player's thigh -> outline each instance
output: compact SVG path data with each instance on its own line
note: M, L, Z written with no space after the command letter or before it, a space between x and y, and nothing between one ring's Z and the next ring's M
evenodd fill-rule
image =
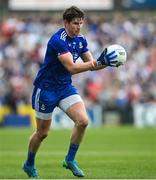
M86 126L88 125L88 117L85 106L83 102L84 101L79 101L81 102L78 102L70 106L66 111L66 113L76 124Z

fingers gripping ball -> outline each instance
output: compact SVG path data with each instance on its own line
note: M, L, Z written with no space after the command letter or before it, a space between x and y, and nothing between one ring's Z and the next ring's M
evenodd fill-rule
M111 52L115 51L116 56L117 55L113 60L117 61L115 63L115 64L117 67L121 65L124 65L126 63L127 59L127 53L125 49L125 48L120 45L116 44L112 45L111 45L107 47L107 54L111 53Z
M105 48L103 52L101 54L97 60L97 66L105 65L108 66L116 66L117 60L114 59L117 57L117 56L115 51L112 51L108 53L107 48Z

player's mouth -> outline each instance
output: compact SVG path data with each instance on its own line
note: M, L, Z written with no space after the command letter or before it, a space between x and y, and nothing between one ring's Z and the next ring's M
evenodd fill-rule
M76 30L75 33L78 34L80 33L80 30Z

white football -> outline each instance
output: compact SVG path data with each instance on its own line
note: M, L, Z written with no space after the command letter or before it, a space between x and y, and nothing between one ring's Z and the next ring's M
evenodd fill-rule
M113 60L117 60L118 61L117 65L124 65L126 62L127 58L127 54L125 48L120 45L116 44L114 44L107 47L107 54L108 54L113 51L115 51L117 55L117 57Z

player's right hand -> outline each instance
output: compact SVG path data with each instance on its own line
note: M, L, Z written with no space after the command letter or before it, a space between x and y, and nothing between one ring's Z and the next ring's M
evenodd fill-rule
M113 51L107 54L107 48L105 48L103 52L101 54L97 60L97 66L104 65L109 66L116 67L116 64L118 61L114 59L118 56L117 55L115 51Z

